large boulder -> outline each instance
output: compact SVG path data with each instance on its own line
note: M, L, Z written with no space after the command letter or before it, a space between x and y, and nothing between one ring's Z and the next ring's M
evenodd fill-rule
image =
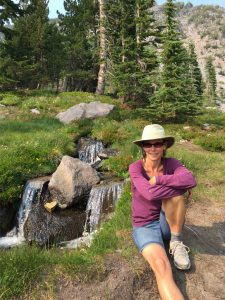
M100 182L100 178L96 170L86 163L81 161L78 159L67 156L64 156L60 164L57 169L53 174L49 183L49 190L51 195L51 199L57 201L58 205L62 208L66 208L82 202L86 200L88 196L92 186Z
M83 232L85 224L86 216L86 212L75 211L72 209L63 210L57 209L52 213L50 213L44 208L44 204L48 201L49 194L47 192L44 196L38 197L33 202L27 219L24 226L24 235L25 239L29 242L34 242L40 246L49 246L64 241L72 240L81 236Z
M67 124L68 124L76 120L78 120L86 118L95 118L105 116L109 114L114 108L116 106L104 103L103 103L96 101L98 102L82 103L76 105L63 112L61 112L56 116L62 123Z

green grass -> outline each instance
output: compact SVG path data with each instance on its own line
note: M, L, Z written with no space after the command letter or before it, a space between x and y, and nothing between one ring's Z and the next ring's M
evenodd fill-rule
M15 103L0 109L5 118L0 119L0 155L1 159L0 172L0 201L8 201L15 202L19 200L19 195L26 180L54 172L62 156L66 154L72 155L75 150L74 142L78 137L87 135L102 140L113 148L118 149L119 154L104 161L103 169L113 172L122 178L129 178L128 167L130 163L141 157L141 149L133 144L132 141L140 138L142 129L148 122L139 118L135 118L135 111L130 111L126 108L118 108L109 117L92 120L84 120L67 125L62 124L54 118L55 113L81 102L97 101L98 97L87 93L63 93L58 95L47 92L43 93L28 91L17 95ZM59 277L73 277L88 280L104 274L104 256L117 250L126 258L131 261L136 250L131 240L131 200L130 185L128 184L118 204L111 220L101 226L103 227L96 236L90 248L73 251L53 248L49 250L26 246L8 251L0 250L0 299L16 299L26 297L30 299L40 298L44 294L51 294L54 298L54 288ZM207 199L214 201L224 201L223 192L225 173L225 166L224 153L219 149L215 152L215 145L210 148L211 152L198 150L192 151L185 148L182 144L178 143L168 151L168 155L181 160L197 177L198 185L194 192L194 200ZM195 141L205 138L209 145L208 133L211 134L212 139L223 133L224 115L207 115L201 116L201 120L191 120L192 131L185 131L182 124L169 124L165 126L168 134L174 135L177 141L184 138ZM216 127L210 132L202 132L201 123L211 123ZM36 107L41 110L41 115L31 115L29 109ZM108 97L100 97L101 101L115 104L117 101Z

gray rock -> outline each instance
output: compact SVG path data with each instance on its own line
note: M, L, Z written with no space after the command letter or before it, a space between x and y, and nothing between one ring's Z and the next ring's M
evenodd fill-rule
M30 113L36 114L40 114L40 111L36 108L29 110L32 112Z
M86 213L72 210L73 209L68 209L64 211L57 209L52 213L47 212L43 205L49 196L50 195L45 194L45 198L40 197L33 202L29 215L24 226L24 233L25 239L29 242L34 242L40 246L50 246L58 243L62 241L72 240L81 236L84 229L85 222L86 218Z
M69 207L87 198L92 186L98 183L100 179L96 170L86 163L83 162L78 159L67 156L64 156L60 164L57 169L53 174L49 183L49 190L51 195L51 199L57 201L59 207L64 208Z
M115 149L108 149L106 148L98 154L98 157L101 159L106 159L112 156L114 156L118 155L119 151Z
M68 124L76 120L79 120L85 118L95 118L105 116L109 114L114 108L116 106L108 104L99 102L91 102L89 103L81 103L72 107L65 111L58 114L57 114L56 118L60 120L63 124Z

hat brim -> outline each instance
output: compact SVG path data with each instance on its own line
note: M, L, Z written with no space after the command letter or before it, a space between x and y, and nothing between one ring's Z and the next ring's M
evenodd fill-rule
M166 136L166 137L154 139L138 140L132 142L140 147L144 146L143 145L143 142L149 141L153 141L156 140L161 139L165 141L166 141L167 145L167 149L171 147L175 142L175 138L170 136Z

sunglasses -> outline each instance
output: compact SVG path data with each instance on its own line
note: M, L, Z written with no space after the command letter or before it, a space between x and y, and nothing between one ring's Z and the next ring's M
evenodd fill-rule
M155 148L160 148L165 144L162 142L151 143L149 142L145 142L141 145L143 145L143 147L147 148L151 148L153 146Z

